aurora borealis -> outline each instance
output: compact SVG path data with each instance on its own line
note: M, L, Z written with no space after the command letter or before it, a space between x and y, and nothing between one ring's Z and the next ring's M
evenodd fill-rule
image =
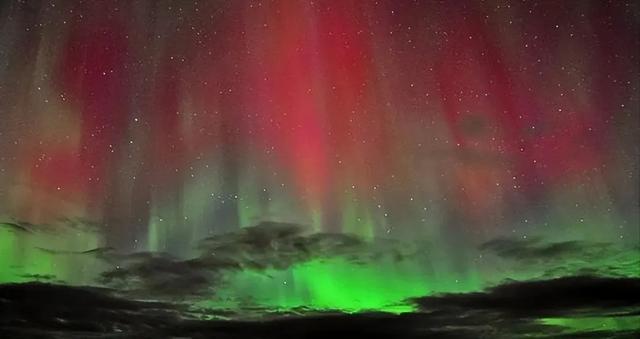
M418 1L403 0L225 1L13 1L0 3L0 282L6 286L56 285L61 296L73 293L63 288L105 288L142 313L152 301L182 307L182 316L200 321L246 321L284 317L315 317L328 312L353 315L356 323L372 311L407 318L442 306L442 315L467 305L487 313L478 323L515 311L527 320L499 323L522 333L561 335L601 331L637 331L638 299L629 297L628 303L566 302L561 310L545 304L549 312L512 309L503 301L546 283L566 292L566 285L637 287L640 276L640 133L640 5L633 1ZM428 319L449 329L472 320ZM126 305L95 296L99 305ZM500 332L493 337L514 337L516 332ZM617 309L597 312L604 305Z

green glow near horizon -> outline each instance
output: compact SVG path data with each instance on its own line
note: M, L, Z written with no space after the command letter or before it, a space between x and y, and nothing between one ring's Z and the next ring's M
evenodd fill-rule
M408 267L403 263L381 262L376 265L358 265L338 258L331 260L315 260L294 267L293 272L294 283L300 283L303 287L308 296L309 305L322 309L340 309L355 311L368 309L389 310L396 308L406 298L424 295L428 290L425 280L413 267Z
M544 318L539 320L540 324L564 327L564 333L568 333L581 332L579 333L612 330L619 331L631 331L640 330L640 316L598 316L576 317L566 317Z
M212 293L193 300L193 306L215 310L233 310L271 312L304 310L313 311L335 310L344 312L379 311L398 313L414 311L414 306L407 299L441 293L454 293L475 292L511 279L521 281L536 279L548 279L592 272L597 275L619 277L640 277L640 260L637 247L616 248L605 255L591 254L586 257L570 257L549 261L534 261L526 265L521 262L485 256L481 260L469 250L461 258L462 264L441 247L425 244L426 254L398 260L386 254L376 259L367 259L357 263L337 254L327 258L315 257L287 268L258 270L248 268L221 272L223 279L212 287ZM107 268L105 263L90 255L68 254L54 254L38 248L65 251L84 251L101 246L102 241L97 234L80 232L34 233L20 233L0 229L0 282L21 282L41 279L30 275L55 276L50 281L63 281L70 284L96 284L95 278ZM147 249L154 251L163 251L163 243L168 240L170 228L165 228L169 222L151 219ZM185 214L195 219L195 214Z
M93 259L89 259L81 256L49 252L43 249L69 251L84 251L100 247L100 242L95 234L87 232L77 231L54 235L44 233L20 234L5 230L0 230L0 283L15 282L22 282L38 280L43 280L63 281L69 283L90 281L99 271L102 265L96 265Z
M390 258L383 259L372 263L362 264L354 263L340 257L328 259L317 259L295 265L289 269L281 270L270 269L262 272L251 270L247 270L230 273L221 289L215 292L216 297L198 304L202 307L217 309L231 309L249 305L276 311L284 311L302 308L309 310L339 310L345 312L354 312L371 310L398 313L414 311L414 306L408 299L440 292L456 292L471 291L480 287L477 281L472 279L463 281L452 278L447 283L434 281L430 283L427 275L416 262L406 261L395 261Z
M8 231L4 231L0 233L0 266L3 269L0 269L0 282L10 282L16 279L15 273L11 271L13 271L13 266L15 262L15 254L17 245L16 239L16 235L12 232Z

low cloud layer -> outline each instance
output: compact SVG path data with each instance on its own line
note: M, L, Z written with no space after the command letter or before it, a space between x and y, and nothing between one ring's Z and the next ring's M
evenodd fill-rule
M459 310L463 312L470 311L495 311L507 316L527 317L558 316L568 316L580 313L588 314L591 310L614 309L629 307L640 307L640 296L633 291L640 291L640 278L612 278L592 276L572 276L553 279L517 282L510 282L493 287L481 292L461 294L446 294L438 296L419 298L414 301L426 311L436 309Z
M496 238L481 245L479 249L490 251L502 257L526 261L557 259L568 257L585 256L594 255L609 251L611 245L606 243L592 243L580 241L571 241L555 242L545 243L542 239L538 238L523 239L519 238Z
M413 300L420 306L418 311L399 315L376 313L345 314L341 313L311 313L301 316L284 315L258 321L205 320L196 318L182 307L167 303L133 301L114 296L112 290L83 287L60 286L36 283L0 285L0 331L14 337L78 338L97 337L169 337L173 336L197 338L213 337L222 338L322 338L347 335L365 338L517 338L534 336L544 338L633 338L640 330L640 325L633 323L640 315L640 278L612 278L588 276L576 276L556 279L506 283L481 292L427 296ZM585 317L607 319L611 322L620 321L621 326L602 326L597 323L583 329L555 324L544 323L543 319L580 319Z
M410 246L398 244L392 241L367 242L353 235L326 233L305 234L299 225L269 222L245 228L235 232L207 238L200 242L199 248L200 254L194 258L184 260L162 253L136 253L128 255L119 255L105 251L94 251L113 264L114 268L102 273L100 281L108 286L159 297L166 296L184 296L210 293L214 291L224 273L229 271L246 270L284 269L314 259L322 259L338 257L348 260L356 264L365 264L387 255L399 261L416 254L416 250Z
M525 239L517 238L497 238L483 244L479 247L482 252L494 254L503 259L514 261L520 265L525 265L529 271L538 271L542 277L554 277L579 274L594 274L612 276L633 276L640 277L640 246L624 247L610 243L582 241L575 241L547 242L540 238Z

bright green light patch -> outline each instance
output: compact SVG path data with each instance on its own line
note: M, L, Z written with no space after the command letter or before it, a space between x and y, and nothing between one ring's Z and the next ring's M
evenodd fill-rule
M322 309L339 309L349 311L357 311L367 309L374 309L384 311L391 311L395 305L407 298L423 295L427 292L426 279L412 267L398 262L388 261L364 265L359 265L358 265L339 258L328 261L312 261L295 267L293 271L295 281L302 284L308 297L309 305Z
M544 318L539 320L540 323L547 325L560 326L565 328L568 333L578 332L609 331L623 331L640 330L640 316L619 316L617 317L573 317L551 318Z
M426 295L429 291L427 280L414 263L393 261L388 259L365 264L353 263L342 257L305 262L286 270L268 270L260 272L247 270L231 273L227 278L221 289L217 291L215 299L200 304L200 306L217 309L243 307L248 305L275 311L284 311L302 308L309 310L339 310L345 312L356 312L366 310L373 310L394 313L413 312L414 306L405 299Z

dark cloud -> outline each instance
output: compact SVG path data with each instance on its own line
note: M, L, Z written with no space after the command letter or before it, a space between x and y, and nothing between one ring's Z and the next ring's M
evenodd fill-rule
M75 251L57 250L40 247L37 247L37 249L50 254L59 255L88 255L103 256L115 250L111 247L99 247L82 251Z
M548 278L569 275L583 275L640 276L640 246L626 247L610 243L582 241L577 240L557 242L547 242L539 238L522 239L510 238L498 238L480 245L480 250L485 252L492 253L503 259L511 260L523 265L527 265L527 270L531 272L539 272L540 276Z
M4 228L16 232L32 234L38 233L51 234L63 234L69 231L79 231L89 233L99 233L103 231L103 225L88 219L80 218L61 218L48 223L33 223L22 220L16 220L0 222L0 228Z
M103 231L104 225L102 224L86 218L76 217L72 218L67 217L57 220L56 224L58 227L63 226L76 230L87 232L91 232L98 233Z
M325 338L333 336L367 338L514 338L533 336L543 338L634 338L640 329L640 325L629 328L600 328L576 329L540 322L544 317L562 317L599 316L619 319L640 314L640 300L637 293L640 283L640 279L580 276L540 281L512 282L497 286L482 292L431 296L414 299L419 306L418 311L399 315L370 312L351 314L333 312L315 313L307 312L300 315L280 314L254 321L220 320L224 313L206 314L218 318L207 320L193 316L193 311L174 304L129 300L114 296L112 289L63 286L37 283L0 285L0 331L12 337L81 338L105 337L116 338L154 338L175 337L198 338Z
M51 274L23 274L19 277L27 279L31 281L47 281L49 282L56 281L56 276Z
M81 218L61 218L47 223L33 223L23 220L0 221L0 229L4 229L24 235L36 235L40 234L53 235L63 235L71 232L75 233L80 232L97 234L103 231L103 225L87 219Z
M600 310L609 309L640 308L640 278L615 278L588 276L573 276L554 279L506 283L481 292L462 294L450 294L416 299L417 303L425 310L434 309L450 309L495 311L508 316L551 316L574 315L578 312L587 312L592 308Z
M483 332L483 336L496 337L529 337L532 333L539 337L558 338L626 338L630 338L640 330L640 323L632 329L598 328L596 324L591 328L580 329L544 324L541 320L547 318L561 319L600 318L621 318L637 316L640 309L640 278L616 278L589 276L573 276L545 280L508 282L488 289L482 292L437 295L413 299L420 309L443 320L454 319L453 323L458 322L472 326L489 323L491 328L488 332Z
M363 241L353 235L320 233L309 235L303 234L303 228L298 225L283 223L265 222L253 227L244 228L236 232L208 238L203 240L199 247L202 253L201 259L206 262L210 262L227 264L233 261L233 266L252 269L279 268L286 268L295 263L313 258L345 255L355 253L361 253L365 246Z
M23 233L32 233L35 225L32 224L27 222L22 222L16 221L18 222L0 222L0 227L13 231Z
M396 260L402 260L417 253L415 247L397 243L390 240L381 240L371 243L352 235L327 233L306 234L301 226L293 224L265 222L256 226L244 228L235 232L210 237L201 241L198 247L200 254L194 258L184 260L162 253L138 253L122 255L100 251L114 268L102 274L100 281L109 286L158 297L167 296L185 296L212 293L225 272L239 270L285 269L293 265L315 259L322 259L340 257L357 264L370 262L384 256L390 256Z
M520 260L545 260L551 258L556 259L561 257L583 255L606 251L610 249L610 244L604 243L591 243L579 241L570 241L545 243L539 238L522 239L508 238L499 238L487 242L481 245L479 249L493 252L499 256L506 258L510 258Z
M191 295L199 295L207 292L217 285L221 270L231 268L232 263L206 263L199 259L181 260L164 254L146 253L139 253L118 264L111 270L102 273L100 281L107 285L139 296L156 297L187 297Z
M176 308L168 304L135 301L113 297L110 290L90 287L77 287L36 283L0 285L0 331L9 337L43 337L50 338L83 337L87 338L101 334L134 333L158 327L165 323L175 322L177 318Z

